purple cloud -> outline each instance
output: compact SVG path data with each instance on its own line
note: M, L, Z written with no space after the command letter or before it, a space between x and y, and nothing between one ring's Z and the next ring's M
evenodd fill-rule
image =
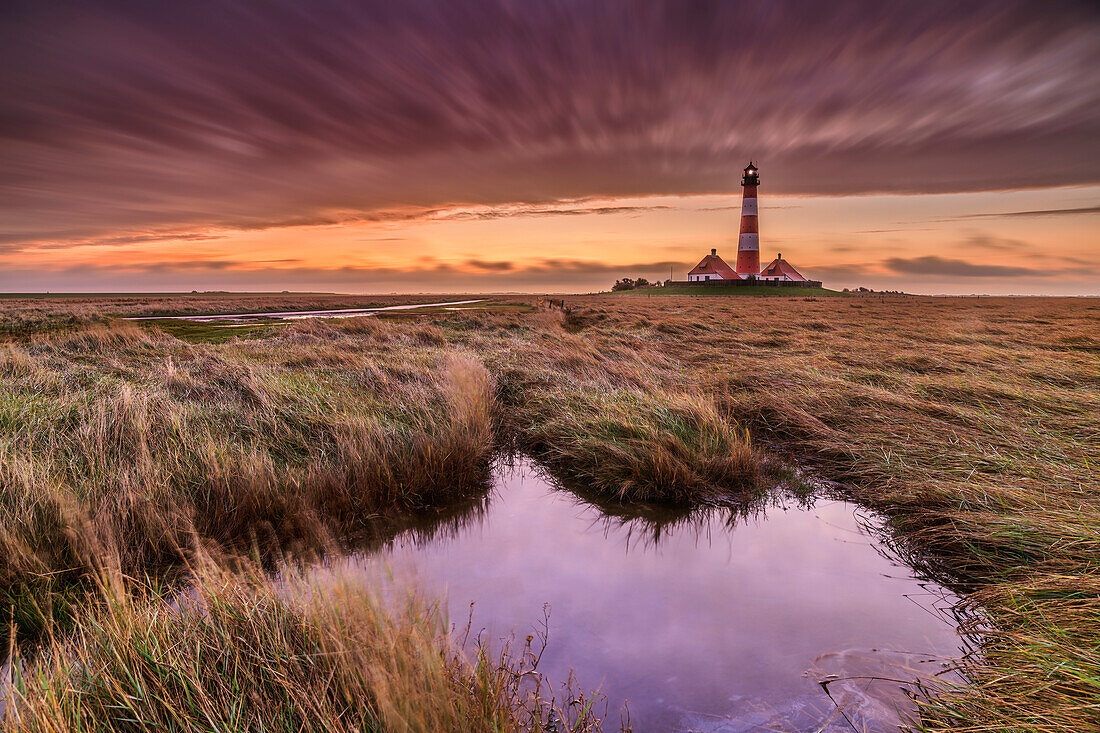
M1049 277L1069 274L1088 275L1095 275L1096 271L1077 268L1073 270L1050 268L1036 268L996 265L970 262L964 260L945 258L930 255L912 258L890 258L882 261L886 267L896 273L909 275L978 278L997 277L1003 278L1018 277Z
M0 22L0 225L4 242L83 240L125 232L223 226L250 228L342 220L328 212L370 212L407 206L430 208L458 203L541 202L592 196L731 192L737 188L739 168L750 156L760 161L769 191L797 193L938 192L1093 183L1100 175L1100 20L1088 3L996 1L905 3L853 0L825 4L778 0L745 3L620 0L532 3L504 0L375 2L274 0L260 4L194 0L184 3L35 1L6 4Z

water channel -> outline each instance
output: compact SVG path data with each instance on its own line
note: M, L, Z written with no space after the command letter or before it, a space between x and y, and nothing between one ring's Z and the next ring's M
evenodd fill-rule
M681 515L651 507L599 507L557 487L534 465L523 461L497 469L493 491L481 505L432 529L402 532L383 549L351 556L346 562L364 573L377 572L380 562L430 595L444 595L452 623L463 628L472 610L473 635L493 644L537 631L545 609L549 609L549 641L538 669L552 685L566 681L571 669L582 689L601 691L614 729L625 704L635 731L702 731L727 733L755 731L895 731L914 709L905 684L945 674L961 645L950 609L956 599L946 589L921 579L886 548L878 519L856 505L830 497L806 501L778 492L761 508L748 512L716 507Z
M195 322L204 322L269 319L280 320L296 320L316 318L347 318L374 314L379 312L413 310L424 308L456 306L484 302L484 298L469 300L429 303L410 304L349 309L298 311L263 312L228 314L197 314L166 316L145 316L127 317L123 319L136 321L151 320L181 320Z
M435 519L408 525L381 546L334 560L375 581L380 570L391 573L429 597L443 597L453 626L460 629L471 623L470 648L479 640L493 648L540 632L545 612L549 611L549 636L537 672L557 691L573 674L577 690L599 691L609 718L605 730L616 730L624 708L634 731L877 733L895 732L912 716L914 683L948 677L963 644L950 611L957 599L898 560L885 542L879 518L856 505L833 497L801 498L777 489L764 503L750 508L708 507L684 513L652 506L595 504L559 487L533 463L523 459L496 467L492 491L483 498L448 510Z

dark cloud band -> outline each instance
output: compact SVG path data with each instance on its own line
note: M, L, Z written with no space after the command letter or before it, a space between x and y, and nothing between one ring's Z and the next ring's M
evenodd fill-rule
M165 227L267 227L283 222L323 220L327 211L464 203L536 202L575 197L734 191L739 166L750 156L762 162L769 191L794 193L937 192L1091 183L1100 179L1100 20L1089 4L997 0L906 3L877 0L720 2L450 0L269 2L36 2L6 3L0 32L0 226L7 241L41 240L61 232L78 239Z

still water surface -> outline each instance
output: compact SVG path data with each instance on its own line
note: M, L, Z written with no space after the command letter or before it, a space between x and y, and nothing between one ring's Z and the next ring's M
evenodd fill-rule
M610 722L618 722L620 705L627 703L635 731L852 731L893 731L912 705L897 680L909 681L943 671L945 658L959 656L960 642L948 609L955 600L945 589L916 579L911 569L888 557L877 536L874 519L851 503L823 498L806 507L791 497L775 497L767 508L746 516L728 509L709 509L685 516L644 508L604 510L556 487L528 462L499 469L488 502L434 529L401 533L384 549L351 558L365 573L382 559L401 577L411 576L428 593L444 594L453 624L464 626L473 603L473 631L489 641L533 633L549 603L549 643L538 669L551 680L565 681L571 667L582 687L606 694ZM822 689L827 674L842 678Z

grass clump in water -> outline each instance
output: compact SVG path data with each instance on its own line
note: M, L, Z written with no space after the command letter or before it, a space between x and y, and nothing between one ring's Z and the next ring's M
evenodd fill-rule
M638 391L582 389L570 395L529 393L524 412L533 416L523 438L542 460L575 483L583 483L590 492L622 501L653 501L673 503L698 503L757 488L758 461L745 433L720 416L706 397L681 393L646 393Z

